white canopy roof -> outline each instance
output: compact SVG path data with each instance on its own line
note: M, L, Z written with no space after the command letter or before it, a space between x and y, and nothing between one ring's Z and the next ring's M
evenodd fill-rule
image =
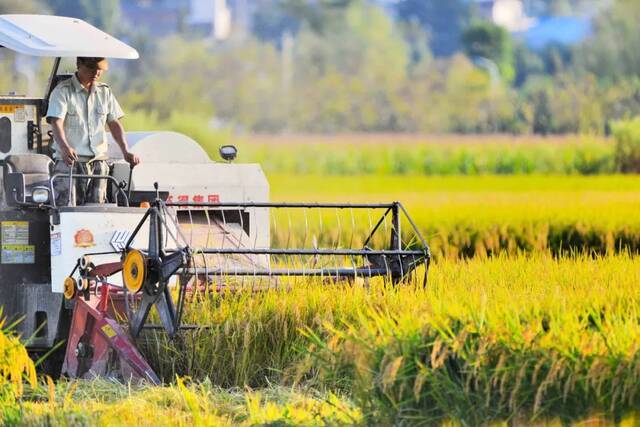
M98 57L128 59L135 59L140 56L135 49L84 21L80 19L47 15L19 15L0 15L0 45L23 54L35 56L58 57Z

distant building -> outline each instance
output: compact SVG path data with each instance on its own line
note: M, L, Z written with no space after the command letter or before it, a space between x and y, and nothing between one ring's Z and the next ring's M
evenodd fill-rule
M532 49L541 49L551 44L571 45L579 42L591 34L591 18L580 16L529 16L529 12L537 9L535 0L474 0L480 15L503 27L521 39Z
M197 31L219 40L227 39L233 32L240 33L246 33L251 27L251 9L249 0L121 0L122 18L135 28L145 28L151 35L160 37L182 31Z
M222 40L228 38L231 32L232 22L232 17L231 10L228 5L226 0L190 0L189 13L187 17L187 24L192 28L198 28L208 34L211 34L215 39Z
M481 15L511 32L519 32L526 31L536 24L536 19L528 16L525 10L525 6L522 0L477 0L477 6Z

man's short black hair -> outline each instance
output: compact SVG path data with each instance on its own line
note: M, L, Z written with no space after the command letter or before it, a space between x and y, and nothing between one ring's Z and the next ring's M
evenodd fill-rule
M99 68L99 63L105 61L105 58L101 57L77 57L77 59L76 64L78 68L81 65L94 69Z

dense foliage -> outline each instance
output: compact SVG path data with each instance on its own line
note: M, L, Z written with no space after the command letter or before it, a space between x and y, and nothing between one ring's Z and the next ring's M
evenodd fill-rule
M573 174L590 175L616 172L615 143L601 139L586 137L570 137L546 140L538 138L506 139L494 136L482 139L455 137L422 137L383 135L376 136L358 135L345 135L331 138L313 137L264 138L252 136L233 138L234 143L241 149L241 155L245 161L260 163L265 171L272 174L365 175L452 175ZM211 157L216 158L216 150L209 150Z
M18 1L0 1L0 10L11 11L50 11L83 17L127 39L141 51L142 60L114 65L107 79L112 81L128 112L141 109L164 120L175 111L207 117L204 125L262 132L295 131L299 132L396 131L429 133L442 132L578 133L607 134L613 121L630 118L640 113L637 46L640 32L634 17L640 15L640 4L632 0L616 0L594 8L581 1L532 2L531 11L540 14L590 13L594 33L576 46L552 45L534 51L519 38L481 19L468 2L429 0L423 1L403 0L387 11L367 0L312 2L267 0L255 4L252 30L218 42L185 28L164 39L151 36L143 26L129 27L114 1L100 2L100 7L88 7L84 0ZM26 84L6 81L11 71L2 75L2 86L22 91Z
M616 142L616 149L615 156L619 171L627 173L640 173L640 117L632 121L614 123L613 132Z
M541 51L533 51L495 25L468 20L462 2L446 2L447 6L437 6L442 2L419 2L426 10L400 2L397 20L369 2L353 1L329 7L283 8L280 37L262 39L249 35L215 43L181 34L166 40L145 43L151 49L143 55L143 65L117 79L127 108L157 113L164 119L178 105L180 110L216 116L215 125L261 132L295 131L299 132L396 131L429 133L442 132L580 133L603 134L609 132L612 121L640 114L635 50L628 48L635 45L639 32L631 17L640 14L637 2L617 0L611 8L598 10L594 18L594 35L576 47L550 45ZM445 56L426 41L454 37L449 41L436 44L449 53ZM439 19L452 24L440 30L441 23L429 19ZM455 14L455 20L443 20L447 14ZM498 75L486 59L497 64ZM430 3L438 13L429 15ZM434 17L422 21L421 15Z

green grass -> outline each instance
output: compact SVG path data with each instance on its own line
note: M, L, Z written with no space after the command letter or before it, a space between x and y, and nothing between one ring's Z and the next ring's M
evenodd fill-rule
M198 142L214 160L219 159L218 150L220 145L231 143L239 148L238 161L260 163L268 173L339 175L450 175L575 174L586 175L615 173L616 169L615 145L613 141L591 136L559 136L547 138L533 136L515 137L499 135L471 136L454 135L448 136L396 135L388 134L306 135L250 135L234 134L228 130L216 130L203 125L209 122L209 118L176 113L161 123L155 115L132 111L123 120L128 131L170 130L186 134Z
M355 135L323 136L236 136L232 140L240 150L239 158L244 162L258 162L269 173L340 175L477 175L494 174L505 175L520 174L609 174L615 172L615 145L612 141L584 136L547 138L533 137L508 137L500 136L470 137L458 136L426 137L406 135ZM217 158L216 152L207 147L212 158Z

